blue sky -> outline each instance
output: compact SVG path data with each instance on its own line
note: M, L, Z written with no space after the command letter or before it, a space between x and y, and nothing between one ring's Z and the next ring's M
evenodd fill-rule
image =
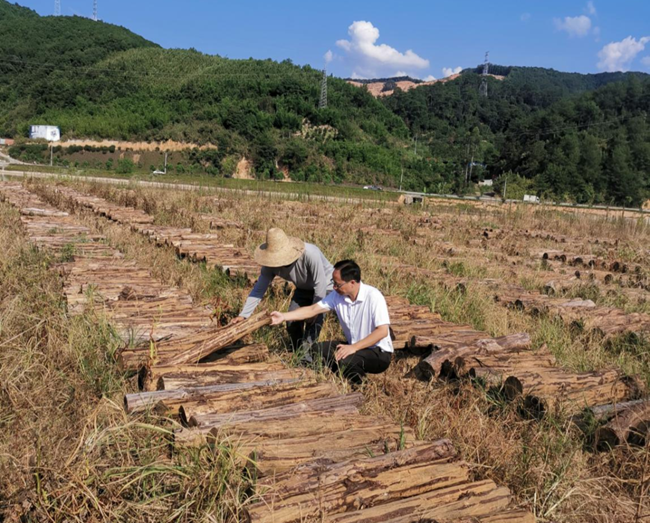
M509 0L492 2L484 0L430 1L367 0L314 2L291 0L261 1L177 0L99 0L98 15L103 21L123 26L167 48L194 48L205 53L234 58L271 58L279 61L289 58L295 63L321 68L327 63L328 72L341 77L381 77L404 73L421 78L441 78L459 68L475 66L482 62L485 51L490 51L490 61L497 64L548 67L562 71L588 73L619 70L650 71L650 0L595 0L591 1L557 0ZM61 0L61 14L92 16L93 0ZM54 10L54 0L19 0L19 4L35 9L40 15L51 15Z

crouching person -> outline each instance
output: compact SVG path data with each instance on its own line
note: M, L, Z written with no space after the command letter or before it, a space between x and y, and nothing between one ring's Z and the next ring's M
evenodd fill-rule
M353 260L343 260L335 264L332 276L332 284L335 291L316 303L286 313L272 312L272 325L278 325L286 321L303 321L332 310L336 313L348 343L332 342L325 342L316 345L324 360L334 372L340 372L353 384L360 384L367 373L376 374L383 372L389 367L392 358L393 348L389 330L390 319L385 299L379 290L361 282L361 270Z

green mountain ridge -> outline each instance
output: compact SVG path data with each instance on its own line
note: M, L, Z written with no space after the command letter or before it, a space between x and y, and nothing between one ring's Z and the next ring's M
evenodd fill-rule
M92 138L209 143L217 148L186 158L204 171L216 175L229 175L241 157L251 160L256 177L281 178L287 172L296 181L372 183L438 192L473 190L470 182L492 176L500 183L508 176L509 193L530 192L549 197L592 202L640 203L649 193L650 152L645 149L650 136L645 116L650 108L650 80L643 73L606 73L583 75L540 68L492 65L491 72L505 76L503 81L488 77L489 97L479 97L480 69L467 69L455 81L422 86L379 99L339 78L328 77L328 108L318 109L322 72L287 60L233 60L189 50L163 49L124 28L77 17L40 17L32 11L0 0L0 44L9 51L0 62L0 134L11 137L26 136L30 124L59 124L65 138Z

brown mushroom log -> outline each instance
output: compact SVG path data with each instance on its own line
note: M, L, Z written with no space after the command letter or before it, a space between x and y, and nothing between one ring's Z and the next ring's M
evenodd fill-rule
M527 349L530 345L530 338L528 334L524 333L519 333L506 336L500 338L475 340L472 344L461 346L450 343L447 347L436 350L429 356L423 360L416 366L415 371L416 375L421 379L429 380L439 375L443 366L446 362L452 365L458 357L462 358L472 356L478 356L507 351L508 352ZM439 346L440 341L432 337L430 342L434 348Z
M411 523L415 521L454 521L462 518L486 516L497 511L506 509L511 499L510 491L504 487L498 487L491 479L472 483L467 483L428 492L420 495L365 509L331 516L327 519L328 523Z
M286 381L294 378L305 377L311 373L306 369L301 369L279 368L283 365L279 364L261 364L269 366L266 369L262 368L252 368L249 366L239 368L235 367L223 368L220 370L195 374L169 374L161 376L158 380L156 387L159 390L171 390L212 385L222 383L249 382L250 381Z
M263 311L252 316L245 321L218 329L214 331L214 336L204 342L198 343L191 348L167 359L159 364L169 366L197 362L209 355L234 343L249 334L271 323L271 317L267 312Z
M450 440L440 440L431 444L369 458L324 465L318 461L306 464L288 473L260 480L257 485L258 489L268 487L268 494L264 495L262 501L250 506L247 511L250 521L258 523L292 523L311 518L321 519L325 515L339 513L407 497L467 481L468 475L468 464L450 461L456 456Z
M327 383L309 385L303 382L298 383L283 383L275 385L232 391L221 391L203 395L183 402L178 411L181 422L185 425L200 426L202 416L220 413L235 412L245 410L257 410L285 405L302 401L331 397L335 396L337 392L333 384Z
M412 429L401 427L391 422L386 424L367 427L358 427L354 425L341 431L329 431L311 436L261 440L243 444L238 451L250 456L251 468L258 477L279 474L307 462L318 459L322 464L338 462L353 459L360 459L384 454L413 446L415 437Z
M648 438L648 433L650 429L650 401L647 400L616 413L615 417L604 426L597 429L595 436L596 448L600 450L607 450L613 448L618 445L626 443L633 445L644 446Z

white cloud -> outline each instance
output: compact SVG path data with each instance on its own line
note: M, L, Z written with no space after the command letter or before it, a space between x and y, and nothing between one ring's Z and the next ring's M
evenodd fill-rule
M325 63L328 64L333 60L334 56L334 55L331 50L329 50L325 53L324 57Z
M554 21L556 29L566 31L571 36L583 37L589 34L591 27L591 19L584 15L573 17L566 17L562 20L557 18Z
M363 80L367 79L366 77L361 75L355 71L352 72L351 78L354 80Z
M587 2L586 10L588 14L593 16L596 15L596 11L597 12L595 7L593 1L588 1L590 2Z
M529 13L524 13L520 15L520 19L522 22L526 22L526 21L530 20L531 16L531 14Z
M428 75L427 77L423 78L423 81L428 82L436 80L436 78L432 75Z
M408 76L410 75L406 72L401 70L394 73L393 77Z
M448 77L452 75L460 73L462 71L462 67L458 65L458 67L451 69L453 68L443 67L442 69L443 75L444 77Z
M380 72L396 68L419 69L429 67L429 61L419 56L410 49L403 53L385 44L375 44L379 38L379 31L371 22L363 21L355 21L348 27L349 40L338 40L335 45L347 52L355 63L355 72L363 70L372 76Z
M597 65L599 69L611 72L614 71L627 71L631 63L637 55L645 49L645 45L650 42L650 36L643 37L638 40L630 36L618 42L612 42L604 46L598 54L600 60Z

